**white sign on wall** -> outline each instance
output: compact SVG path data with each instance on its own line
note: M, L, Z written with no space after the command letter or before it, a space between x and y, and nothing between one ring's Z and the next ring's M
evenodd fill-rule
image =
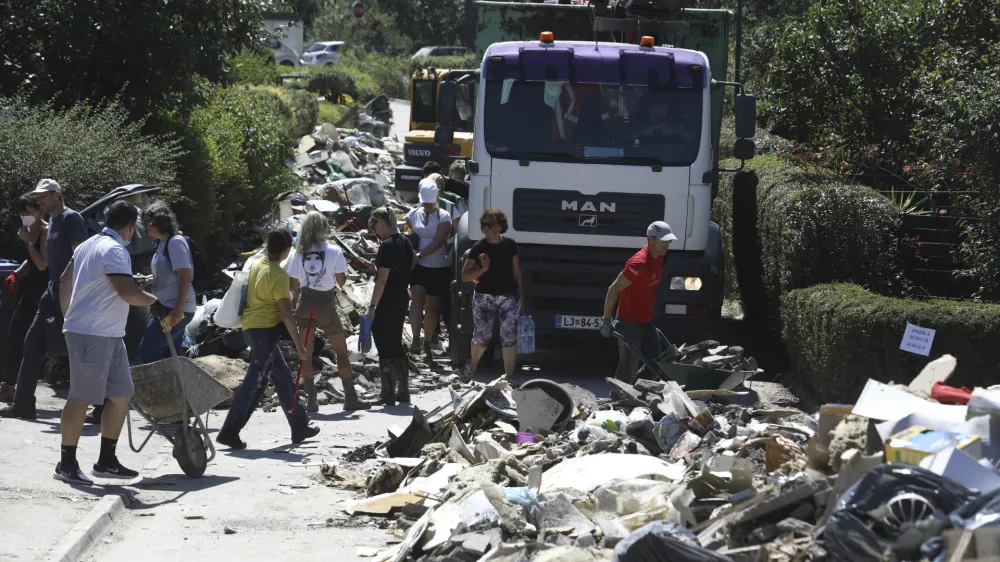
M934 339L935 333L935 329L924 328L908 323L900 345L901 350L925 356L928 356Z

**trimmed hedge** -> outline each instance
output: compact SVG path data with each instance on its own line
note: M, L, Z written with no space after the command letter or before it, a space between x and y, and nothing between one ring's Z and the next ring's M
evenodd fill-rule
M792 359L793 370L789 375L794 381L808 387L819 401L854 403L868 378L907 385L929 361L947 353L957 358L957 371L948 384L956 386L987 386L995 384L1000 361L1000 305L947 301L918 301L880 296L855 285L831 284L792 291L782 297L783 337ZM907 323L936 330L929 358L898 349Z
M897 295L902 271L896 236L899 224L898 212L890 200L867 187L843 183L832 173L798 167L774 156L761 156L749 164L753 171L721 177L720 198L732 198L732 228L724 230L724 236L733 236L730 242L746 317L759 328L781 332L780 302L782 295L792 290L824 283L851 282L886 295Z
M258 219L269 211L274 197L297 186L299 182L284 163L292 154L295 112L289 104L283 90L267 87L234 86L227 88L216 87L208 92L206 104L195 109L187 116L173 114L169 117L186 153L179 161L178 176L182 198L176 202L175 208L184 229L204 244L206 251L216 257L227 255L229 236L238 228Z

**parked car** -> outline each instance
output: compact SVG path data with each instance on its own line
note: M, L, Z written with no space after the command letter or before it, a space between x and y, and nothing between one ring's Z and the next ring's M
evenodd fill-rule
M327 42L318 42L314 43L303 53L302 60L302 65L321 66L326 66L334 64L339 61L341 50L344 44L344 41L329 41Z
M451 56L462 56L467 54L471 51L468 48L460 46L427 46L418 50L412 57L414 59L430 57Z
M283 41L278 39L272 39L266 42L265 46L273 52L276 64L283 66L289 66L296 67L301 65L301 57L297 51Z

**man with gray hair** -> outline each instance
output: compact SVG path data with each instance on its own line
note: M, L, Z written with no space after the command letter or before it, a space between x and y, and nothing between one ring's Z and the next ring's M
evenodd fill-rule
M628 260L623 270L608 289L604 310L604 316L600 332L604 337L610 337L613 330L617 331L630 346L652 359L658 358L662 350L652 319L657 290L663 278L663 266L671 241L677 240L669 225L662 221L655 221L647 227L647 245ZM619 362L616 374L616 379L631 383L635 381L642 362L619 341ZM617 321L613 323L611 317L617 303Z

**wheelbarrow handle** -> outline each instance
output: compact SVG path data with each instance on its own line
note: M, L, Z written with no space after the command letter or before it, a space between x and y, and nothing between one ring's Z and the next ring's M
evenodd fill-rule
M667 381L671 380L657 364L647 358L638 350L633 346L627 342L624 336L619 332L613 329L612 335L616 338L648 368L653 373L663 380Z
M176 349L171 334L171 330L167 323L165 318L160 318L160 325L166 337L171 355L171 357L177 357Z

